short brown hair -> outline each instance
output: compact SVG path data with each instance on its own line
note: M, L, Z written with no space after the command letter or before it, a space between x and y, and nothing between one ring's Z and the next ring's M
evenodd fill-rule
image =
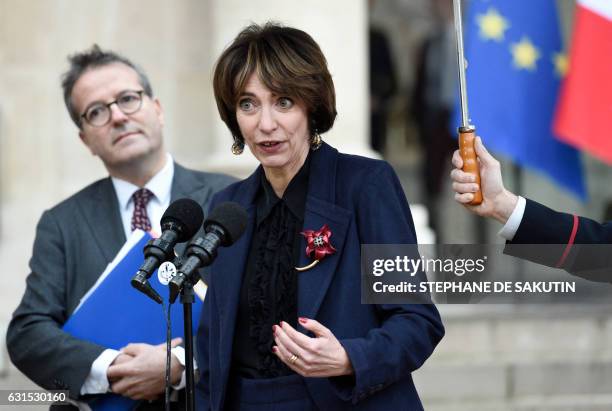
M306 32L290 27L286 27L274 22L269 22L262 26L253 23L242 30L217 61L214 72L213 83L215 98L221 118L229 128L236 142L242 145L244 141L236 119L236 111L238 100L252 74L256 73L264 85L273 92L293 98L303 103L308 113L310 133L324 133L332 127L337 114L335 103L335 91L333 82L327 67L327 62L318 44Z

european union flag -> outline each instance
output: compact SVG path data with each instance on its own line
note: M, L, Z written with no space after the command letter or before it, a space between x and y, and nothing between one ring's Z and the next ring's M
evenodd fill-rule
M488 148L511 157L516 163L541 171L582 199L587 198L579 153L574 149L558 141L552 134L553 116L560 82L567 67L567 62L561 42L556 2L548 0L527 1L493 0L472 0L466 24L466 58L468 62L467 82L470 116Z

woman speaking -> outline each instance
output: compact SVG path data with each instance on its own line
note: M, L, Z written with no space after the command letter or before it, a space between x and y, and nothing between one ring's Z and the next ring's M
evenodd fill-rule
M221 55L214 70L214 92L220 115L233 136L232 152L239 156L246 145L261 164L250 177L228 187L216 196L211 207L222 201L236 201L248 211L249 221L245 235L232 246L221 250L210 270L209 289L204 304L197 341L200 372L198 387L198 408L217 410L421 410L422 406L410 374L422 365L445 333L438 313L434 305L361 305L360 248L362 244L415 244L416 238L410 210L397 177L387 162L343 154L322 141L321 136L333 126L336 115L334 86L324 56L315 41L301 30L270 23L263 26L251 25L244 29Z

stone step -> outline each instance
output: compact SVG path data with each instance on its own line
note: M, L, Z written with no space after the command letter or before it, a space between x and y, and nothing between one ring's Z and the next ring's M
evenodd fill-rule
M604 396L612 394L612 361L604 362L567 362L533 363L528 362L511 364L498 363L450 365L433 363L427 363L424 367L413 374L418 391L423 399L432 402L490 401L502 404L527 398L556 398L562 396Z
M478 401L446 402L424 401L424 408L428 411L608 411L612 410L612 395L590 395L586 396L564 395L566 396L546 397L539 396L533 397L528 397L505 402L495 401Z
M597 307L503 306L483 306L439 306L446 328L446 335L432 356L421 369L414 373L415 382L428 410L551 410L612 410L612 317L608 308ZM589 403L591 397L597 399Z
M566 360L579 361L608 361L612 359L612 310L608 307L578 307L572 306L556 307L544 306L504 307L489 305L474 305L469 307L439 306L446 329L445 337L436 349L434 361L441 363L488 362L513 363L519 361L528 362L545 362Z

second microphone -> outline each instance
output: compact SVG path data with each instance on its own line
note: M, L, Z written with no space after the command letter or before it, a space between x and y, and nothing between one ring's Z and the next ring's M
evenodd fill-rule
M192 241L186 249L185 254L186 258L176 274L169 283L170 295L170 303L174 302L184 286L185 281L189 281L193 284L197 281L198 270L203 267L211 264L217 256L217 251L218 247L222 246L226 247L231 245L241 237L245 230L247 224L248 218L247 214L244 208L235 202L225 202L217 205L203 224L205 233L204 237L200 237Z

